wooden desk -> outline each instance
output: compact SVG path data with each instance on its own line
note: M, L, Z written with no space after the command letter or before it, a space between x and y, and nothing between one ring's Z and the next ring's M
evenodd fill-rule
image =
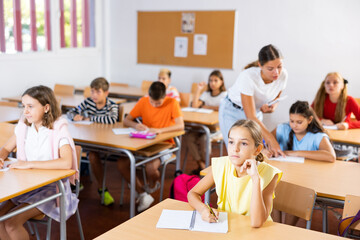
M89 125L80 125L73 122L69 124L69 129L75 142L84 148L91 149L97 149L115 154L124 153L129 157L130 161L131 188L130 205L130 217L134 217L135 213L135 171L136 167L142 165L146 160L138 162L135 161L135 157L131 151L136 151L153 145L175 137L177 147L176 169L180 169L180 142L177 137L184 134L184 131L171 132L157 135L155 139L143 139L131 138L127 135L115 135L112 130L112 128L118 128L123 127L122 123L108 124L102 124L96 123Z
M252 228L250 224L250 217L232 213L228 213L229 232L225 234L217 233L196 232L187 230L165 229L157 229L156 225L163 209L180 210L192 210L188 203L183 202L171 199L166 199L158 204L135 217L105 233L96 238L96 240L121 239L128 240L157 239L171 239L175 240L194 239L218 240L221 239L243 239L247 240L270 239L291 239L295 240L312 239L340 239L340 237L306 229L268 221L260 228Z
M328 129L327 131L329 136L332 141L337 142L344 143L352 145L360 146L360 129L339 130L330 130Z
M58 100L62 108L70 108L77 107L82 102L86 99L83 97L85 96L76 94L72 96L64 95L56 95L56 97ZM8 101L21 103L22 101L22 97L20 96L16 96L12 97L8 97L2 99ZM108 98L118 104L120 104L126 102L126 99L116 98Z
M213 113L206 113L190 112L184 111L186 112L182 112L183 114L184 121L186 126L188 126L192 128L201 128L204 133L206 134L205 153L205 165L208 166L210 165L210 150L209 148L211 139L211 135L209 127L214 126L219 122L218 112L216 111L211 112ZM207 191L205 195L205 201L209 203L210 195L210 191Z
M134 99L136 100L146 95L148 92L141 89L141 88L129 86L128 87L122 86L110 86L109 89L109 97L121 98L130 99ZM75 90L75 92L83 92L85 88L86 87L77 87Z
M20 118L22 113L23 113L23 109L21 108L16 107L0 106L0 122L16 123Z
M76 172L73 170L47 170L29 169L25 170L11 169L6 172L0 172L0 202L2 202L33 190L49 184L55 182L57 182L59 189L59 193L56 194L47 198L47 202L58 197L60 198L60 235L61 239L66 239L66 225L65 206L64 187L61 179L71 176ZM23 208L22 208L0 217L0 221L3 221L13 216L21 213L37 206L36 203Z
M319 197L323 197L327 198L340 200L344 201L346 194L348 194L360 196L360 188L356 186L360 181L360 164L352 162L336 161L333 163L328 163L306 159L304 163L292 163L276 161L269 161L269 163L283 171L282 181L284 181L302 186L314 189Z

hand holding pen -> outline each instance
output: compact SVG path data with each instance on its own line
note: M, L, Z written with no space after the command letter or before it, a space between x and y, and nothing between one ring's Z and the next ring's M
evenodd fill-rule
M206 204L206 208L203 209L201 213L202 219L207 222L214 223L219 221L218 218L219 214L217 210L210 207L210 206L207 202Z
M148 131L149 129L146 125L142 124L142 122L137 118L136 117L136 122L138 122L138 123L135 127L137 131Z

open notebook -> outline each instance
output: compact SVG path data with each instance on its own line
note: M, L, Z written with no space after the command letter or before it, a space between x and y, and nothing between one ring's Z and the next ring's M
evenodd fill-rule
M157 228L178 229L185 229L193 231L197 231L219 233L228 233L228 217L227 212L219 212L219 223L209 223L202 220L200 214L196 210L192 211L174 210L163 209L162 213L160 217L156 226Z

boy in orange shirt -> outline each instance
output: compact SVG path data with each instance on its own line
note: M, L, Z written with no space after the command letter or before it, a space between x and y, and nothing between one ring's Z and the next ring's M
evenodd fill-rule
M124 126L134 128L139 131L146 131L153 132L158 134L173 131L184 130L184 123L180 107L178 101L172 98L166 97L166 88L164 84L160 82L153 82L149 89L149 96L142 97L124 120ZM148 208L155 199L148 193L152 193L160 187L158 180L160 179L160 173L158 169L161 163L160 159L155 159L145 165L146 172L150 185L156 185L151 187L146 188L147 193L138 178L136 176L136 190L139 195L138 198L139 204L137 210L140 212ZM130 182L129 161L125 161L122 159L118 161L118 166L119 170L126 181ZM141 117L143 122L139 123L133 120L140 117Z

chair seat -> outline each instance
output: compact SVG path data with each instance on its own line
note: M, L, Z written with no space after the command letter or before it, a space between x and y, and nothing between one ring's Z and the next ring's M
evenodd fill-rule
M137 155L148 157L152 156L158 153L167 149L169 149L173 147L173 144L163 142L165 143L159 143L148 147L137 151L134 153Z
M31 219L37 220L40 220L44 219L46 215L44 214L40 214L36 216Z

